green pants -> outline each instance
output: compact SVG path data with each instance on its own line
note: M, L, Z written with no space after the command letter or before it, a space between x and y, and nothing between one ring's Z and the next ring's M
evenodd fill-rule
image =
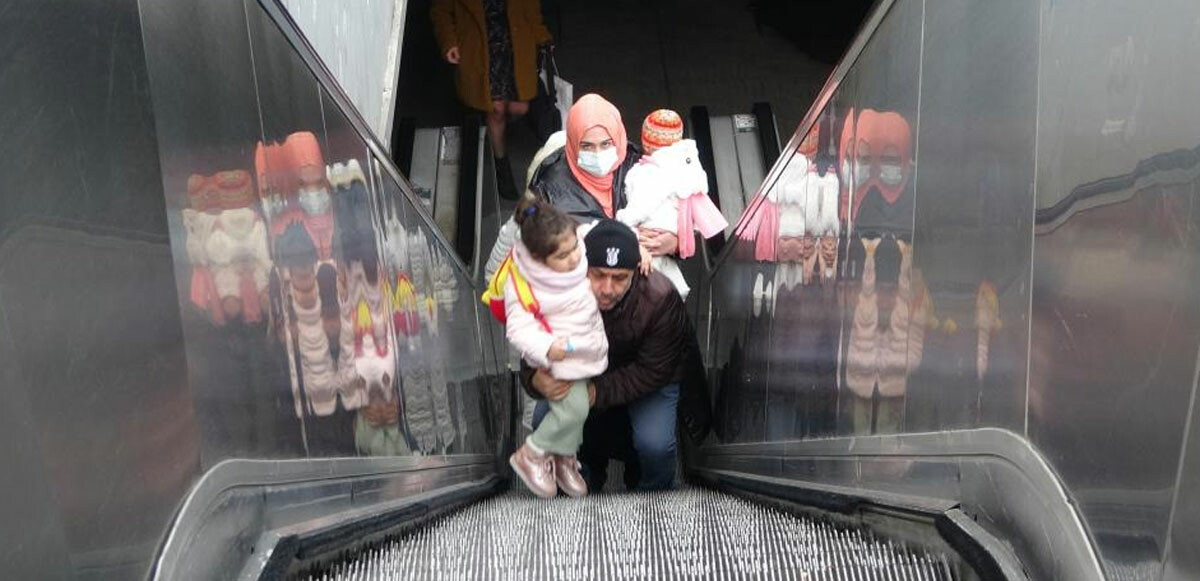
M582 442L584 424L588 416L589 408L587 381L581 380L573 383L567 396L562 400L549 402L549 412L535 430L529 437L529 441L537 448L550 453L570 456L576 454Z

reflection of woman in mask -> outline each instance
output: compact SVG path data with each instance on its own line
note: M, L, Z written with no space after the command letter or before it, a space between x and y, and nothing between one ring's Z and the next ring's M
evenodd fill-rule
M567 138L564 148L547 156L533 176L530 190L577 220L584 221L613 217L617 209L625 208L624 176L640 156L635 147L628 142L620 114L613 105L598 95L589 94L580 98L569 111L566 130Z
M897 206L907 184L911 166L911 129L903 116L895 112L880 112L866 108L859 115L853 157L853 183L854 193L850 218L856 229L884 229L892 231L911 229L912 213L911 201Z

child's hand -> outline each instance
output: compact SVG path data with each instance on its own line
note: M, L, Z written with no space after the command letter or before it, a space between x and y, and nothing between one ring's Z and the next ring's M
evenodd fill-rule
M557 338L552 344L547 353L547 359L551 361L562 361L567 356L567 340L563 338Z
M646 247L639 244L640 259L639 270L644 276L648 276L653 269L652 262L652 255L646 248Z

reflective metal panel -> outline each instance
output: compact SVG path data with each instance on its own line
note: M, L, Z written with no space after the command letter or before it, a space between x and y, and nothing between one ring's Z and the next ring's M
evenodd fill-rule
M295 417L285 413L292 399L286 389L288 372L285 357L266 339L266 321L271 317L259 298L267 294L272 268L266 224L260 214L254 174L255 146L262 138L257 86L251 60L252 45L246 33L246 16L239 3L208 3L183 7L159 3L144 10L147 60L155 103L156 125L168 213L167 222L174 237L173 252L189 359L189 379L200 417L204 464L209 467L225 457L284 457L305 453L301 428Z
M914 235L914 284L922 286L919 301L925 311L922 331L909 334L909 352L920 359L911 378L906 410L907 431L918 431L983 426L1007 427L1023 433L1030 268L1034 142L1036 126L1038 12L1031 3L951 1L928 2L922 68L921 125L918 135L921 162L915 173L918 196Z
M1029 390L1029 436L1053 462L1081 508L1113 578L1155 578L1161 567L1200 337L1194 207L1198 172L1195 149L1200 139L1200 117L1191 104L1200 93L1200 77L1180 72L1178 55L1200 51L1200 4L1166 0L1147 11L1119 3L1054 2L1043 6L1042 19L1036 227Z
M372 168L361 120L345 116L340 99L323 92L311 68L258 3L227 2L79 3L19 3L0 11L6 58L0 66L4 107L0 209L0 383L5 474L0 479L0 571L19 578L135 578L144 576L182 498L203 469L227 458L298 458L308 455L400 455L410 453L396 381L396 333L406 319L393 309L394 290L378 274L386 223L379 172ZM474 291L442 240L425 233L420 239L423 278L404 311L441 350L430 376L442 376L438 453L495 452L495 373L484 370ZM348 481L365 499L411 493ZM326 477L354 476L336 462L326 467ZM418 233L429 219L414 212L406 218Z
M1196 407L1197 388L1194 384L1191 410L1184 457L1182 458L1173 507L1163 579L1173 581L1200 577L1200 553L1195 550L1197 541L1200 537L1200 407Z
M839 406L844 421L841 433L893 433L903 430L904 406L911 371L908 341L911 328L922 319L912 282L913 229L914 209L918 199L913 176L916 166L921 42L924 12L924 2L898 2L892 8L855 64L857 73L853 96L838 142L838 158L847 164L849 176L846 204L847 255L844 276L847 298L843 343L843 389L839 393ZM852 140L841 139L849 130Z
M882 3L868 37L851 51L788 146L808 160L807 176L796 159L780 162L738 225L745 245L726 251L712 280L712 362L722 372L717 424L741 429L720 434L725 443L820 438L831 416L840 435L931 431L949 436L959 429L992 425L1022 434L1044 454L1075 506L1110 577L1143 579L1189 572L1188 554L1173 544L1195 529L1192 463L1184 461L1187 422L1200 343L1196 179L1200 174L1199 117L1190 105L1200 93L1200 78L1175 64L1200 48L1200 6L1177 0L1128 5L1121 3L904 0ZM909 463L929 465L937 446L913 450L911 459L857 461L848 475L845 462L811 457L793 462L794 475L829 481L877 474L893 490L909 486L894 476ZM819 179L831 160L837 167L839 202L836 302L815 292L820 275L818 244L824 226ZM819 406L810 359L837 361L839 398L833 413ZM822 323L809 311L841 311L837 355L813 355ZM926 482L945 481L951 494L967 496L965 473L930 467ZM1012 481L977 477L970 485L1000 498L1017 493ZM736 454L727 461L768 474L783 470L779 462ZM770 321L754 321L754 295L771 295ZM764 354L752 343L765 331L772 336ZM871 453L852 446L842 452L854 460ZM774 284L756 284L756 269ZM994 524L1009 516L980 514ZM775 237L756 236L766 223Z
M698 467L702 471L728 471L790 479L819 493L827 485L862 492L867 499L884 492L885 503L920 506L957 505L988 530L1004 539L1019 556L1031 579L1091 581L1102 577L1101 569L1082 522L1070 502L1069 496L1045 459L1021 435L994 427L938 433L907 434L709 446Z
M743 230L730 244L734 248L722 269L722 278L713 280L710 305L712 322L710 344L712 350L710 379L717 385L714 391L716 415L714 429L722 441L733 442L761 441L764 437L765 409L765 361L750 357L763 358L768 341L773 273L773 264L754 260L756 241L752 232ZM752 353L752 342L759 348Z
M17 579L70 578L134 578L144 574L176 504L199 467L199 452L172 272L151 102L137 2L7 2L0 12L0 223L0 463L0 576Z

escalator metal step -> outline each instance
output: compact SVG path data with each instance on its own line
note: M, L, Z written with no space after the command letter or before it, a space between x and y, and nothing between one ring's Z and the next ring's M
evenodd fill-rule
M399 579L630 579L947 580L959 578L946 555L941 555L876 537L869 532L796 516L709 490L689 489L669 492L597 495L578 499L563 497L545 501L523 493L513 493L476 503L426 527L368 549L323 571L306 575L301 579L369 581Z

